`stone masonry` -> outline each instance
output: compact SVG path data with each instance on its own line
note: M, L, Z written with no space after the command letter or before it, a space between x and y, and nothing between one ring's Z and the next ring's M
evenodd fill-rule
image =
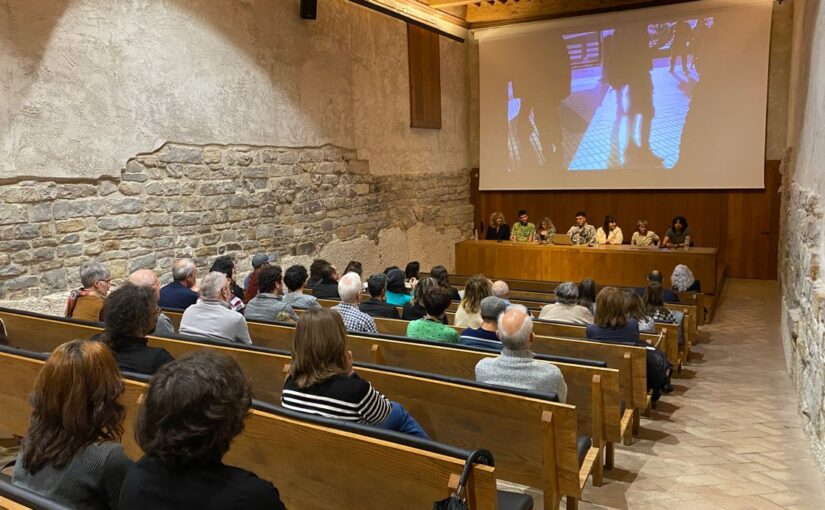
M140 155L128 161L118 180L83 182L23 181L0 186L0 298L9 300L36 297L79 285L79 266L95 259L107 265L116 280L139 268L152 268L168 280L174 257L192 256L203 272L218 255L233 254L243 272L252 254L261 251L273 254L284 265L293 260L304 263L320 253L333 259L336 245L351 247L347 256L364 256L370 272L385 260L403 261L410 253L426 259L427 251L437 248L440 255L452 253L452 242L467 237L472 228L472 207L469 203L469 170L423 175L371 175L368 162L358 159L355 151L332 146L293 148L212 145L198 146L168 143L153 153ZM402 247L393 245L394 257L380 259L365 251L379 251L382 239L400 237ZM434 244L405 246L404 234L412 231Z

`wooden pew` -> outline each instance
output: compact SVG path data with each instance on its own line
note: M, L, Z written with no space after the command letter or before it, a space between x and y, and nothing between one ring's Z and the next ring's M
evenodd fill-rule
M430 441L405 438L403 445L392 441L398 434L347 424L330 424L327 420L313 419L258 404L251 414L245 423L245 430L233 442L224 462L250 470L277 485L286 507L307 509L398 508L408 507L429 508L434 501L447 497L452 492L448 486L462 471L467 452ZM0 428L22 436L27 432L30 409L27 400L43 361L26 352L0 347L0 404L4 410L0 417ZM477 465L473 468L469 490L472 509L497 509L494 467ZM145 382L126 379L126 391L122 399L127 411L123 443L129 456L135 460L142 454L133 437L133 426L137 413L139 396L145 391ZM325 476L307 476L320 470Z
M557 508L561 496L567 496L568 508L575 508L590 474L594 473L594 483L601 484L604 423L597 419L593 426L593 445L578 442L576 410L574 406L553 402L537 395L465 381L453 381L418 373L404 373L396 369L356 364L357 371L389 397L405 406L434 440L461 447L483 445L489 447L496 457L497 469L502 478L542 489L545 497L545 508ZM279 402L284 377L291 359L289 353L227 343L157 337L149 337L149 345L166 348L175 358L197 349L209 349L229 355L239 363L250 380L256 397L271 402ZM101 331L100 325L0 309L0 317L5 321L10 345L32 350L49 351L67 339L88 337ZM597 389L593 405L597 410L593 415L602 416L603 397ZM592 384L600 386L600 378L595 376ZM585 455L580 466L580 449ZM509 441L510 437L519 437L520 441Z
M13 510L71 510L70 507L65 506L45 497L16 486L12 484L10 477L0 474L0 509Z

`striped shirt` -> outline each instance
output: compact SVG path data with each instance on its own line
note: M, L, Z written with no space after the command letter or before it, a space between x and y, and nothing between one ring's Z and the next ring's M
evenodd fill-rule
M373 388L371 384L354 374L350 376L339 374L309 388L299 388L290 375L285 382L281 400L282 406L291 410L319 416L364 424L375 425L385 422L392 408L389 400Z

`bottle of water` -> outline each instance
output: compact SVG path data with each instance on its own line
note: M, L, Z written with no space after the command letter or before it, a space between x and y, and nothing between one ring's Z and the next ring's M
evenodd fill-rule
M473 239L474 241L478 241L478 229L474 229L473 232Z
M686 236L685 239L684 249L687 250L691 249L690 248L691 240L691 236Z

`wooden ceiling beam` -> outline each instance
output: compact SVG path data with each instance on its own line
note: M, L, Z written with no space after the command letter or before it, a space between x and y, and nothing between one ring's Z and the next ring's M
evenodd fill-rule
M473 28L518 22L574 16L676 3L696 0L546 0L545 0L502 0L494 1L468 2L466 18Z
M443 8L450 7L463 6L468 5L472 3L478 2L480 0L428 0L428 6L435 8Z

